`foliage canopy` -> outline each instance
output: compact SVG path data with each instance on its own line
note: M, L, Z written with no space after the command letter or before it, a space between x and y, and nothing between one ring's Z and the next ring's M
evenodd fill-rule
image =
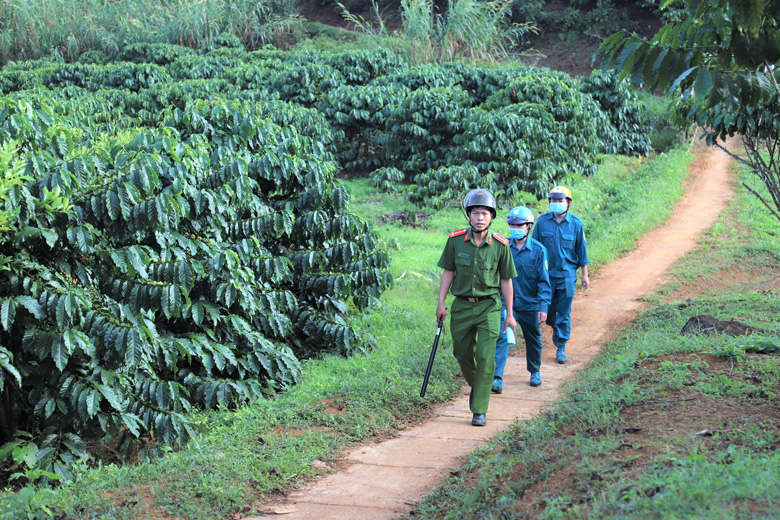
M612 62L622 71L621 76L630 78L636 84L644 83L650 90L679 91L683 96L676 104L677 111L689 122L707 129L704 134L708 144L717 144L728 136L741 135L746 145L746 157L736 157L751 167L768 189L763 195L747 186L780 221L780 136L777 131L780 118L780 89L778 85L780 53L780 0L689 0L685 6L688 16L681 21L668 23L650 40L619 32L605 40L598 51L606 67Z

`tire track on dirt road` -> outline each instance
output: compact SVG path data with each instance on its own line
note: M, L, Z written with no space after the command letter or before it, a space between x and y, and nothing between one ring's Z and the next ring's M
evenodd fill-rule
M459 459L515 421L529 419L540 413L545 405L558 399L560 385L591 360L607 340L620 328L632 320L641 306L640 298L652 292L664 279L666 270L682 255L696 246L698 237L715 222L720 212L735 194L728 172L730 158L721 149L699 149L699 157L691 166L684 199L679 203L667 223L644 236L633 251L597 272L588 291L579 290L572 305L573 335L567 346L568 363L560 366L555 363L549 328L545 326L541 388L529 387L524 355L513 355L508 360L503 395L492 395L487 417L488 425L481 428L471 426L467 387L458 399L438 406L433 417L422 424L400 432L399 436L377 444L356 446L344 454L345 469L321 477L286 496L282 501L266 504L261 508L263 517L281 515L286 519L363 519L368 520L391 519L412 510L415 504L447 477L449 471L459 465Z

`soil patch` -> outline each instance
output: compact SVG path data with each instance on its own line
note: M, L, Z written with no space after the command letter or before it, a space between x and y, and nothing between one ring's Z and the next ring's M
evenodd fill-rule
M395 222L399 222L405 226L410 226L416 228L427 228L424 222L428 221L432 216L424 212L402 211L392 213L383 215L379 217L380 224L387 224Z
M503 487L514 490L519 498L503 512L507 518L538 518L545 510L549 501L560 496L576 497L564 508L586 503L608 486L623 486L661 464L669 464L670 454L685 458L696 445L699 453L709 458L721 456L730 445L743 446L758 451L776 451L780 446L780 410L769 395L735 397L712 395L696 390L692 385L713 375L728 374L738 381L749 382L757 378L757 373L746 366L705 354L674 354L644 363L636 369L641 375L640 387L649 388L663 363L688 364L705 367L697 377L686 382L683 388L670 390L661 397L649 399L625 408L607 441L608 446L612 440L612 450L603 454L610 461L592 469L584 467L575 450L567 450L563 443L577 444L572 438L580 437L579 442L587 442L583 438L606 435L597 429L582 430L572 427L561 431L534 463L518 466L503 478ZM666 492L663 486L639 490L635 484L618 489L621 494L640 493L648 497ZM770 363L780 364L776 356L761 357ZM780 385L776 384L771 387L775 394L780 390ZM479 475L470 475L476 481ZM573 456L563 455L569 451Z
M352 170L340 170L342 171L336 172L334 176L338 179L345 180L352 180L364 178L368 177L368 173L364 171Z
M338 399L332 398L322 400L314 403L313 405L317 411L320 411L324 413L335 414L346 414L348 410L344 403Z
M735 320L723 321L708 315L698 315L690 318L682 328L681 334L703 334L708 335L724 333L735 336L747 335L757 333L767 333L765 330L747 325Z

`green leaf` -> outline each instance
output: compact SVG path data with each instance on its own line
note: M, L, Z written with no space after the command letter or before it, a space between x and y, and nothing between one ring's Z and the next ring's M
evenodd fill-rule
M0 367L12 375L18 386L22 386L22 381L21 374L13 364L12 362L13 358L13 354L5 348L0 346ZM0 392L3 388L5 378L0 377ZM2 461L1 457L0 461Z
M127 340L126 351L126 359L131 365L139 362L143 357L143 349L144 345L142 337L137 329L133 328L127 331L126 342Z
M143 424L139 418L136 415L128 413L122 413L121 418L123 423L131 432L136 437L140 435L140 430L143 426Z
M2 300L2 302L0 305L0 323L6 331L10 330L10 329L13 324L15 319L16 307L15 300L12 298L7 298Z
M96 387L103 396L114 410L121 412L123 408L120 401L118 397L112 388L106 385L100 384L96 384Z
M20 444L20 441L16 440L15 441L11 441L4 444L0 448L0 463L4 463L7 459Z
M694 93L697 98L704 98L709 92L712 87L713 82L712 77L709 70L705 67L701 67L697 75L694 85Z
M161 307L166 317L170 319L174 313L173 310L174 305L172 301L172 290L173 286L166 286L162 288L162 294Z
M59 237L56 231L49 229L41 229L41 233L44 237L46 242L50 249L54 247Z
M100 392L96 389L92 389L88 391L87 402L87 414L90 418L95 416L99 410L100 406Z
M186 288L191 288L194 282L193 274L188 263L185 262L181 262L176 264L176 283Z
M26 445L20 446L13 450L13 460L18 464L24 463L24 465L31 469L34 468L37 460L35 450L30 444Z
M145 265L144 261L142 259L143 250L137 246L133 246L125 249L126 256L129 262L142 277L146 278L148 275Z
M26 296L18 296L15 298L16 302L24 307L37 319L43 319L45 315L43 308L38 301L34 298L30 296Z
M66 366L69 360L70 354L61 334L56 334L52 342L51 351L51 355L56 367L62 372Z
M192 318L195 323L199 325L202 321L204 316L204 309L202 305L198 302L194 302L190 309L192 314Z
M56 399L49 399L46 404L45 406L44 413L44 417L48 419L52 415L55 410L56 406Z

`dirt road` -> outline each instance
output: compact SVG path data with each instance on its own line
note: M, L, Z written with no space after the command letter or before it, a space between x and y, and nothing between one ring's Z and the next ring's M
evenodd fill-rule
M728 172L730 157L718 149L702 149L698 160L692 164L685 197L666 224L645 236L630 254L599 270L589 290L577 292L573 306L572 338L567 346L568 364L556 365L547 326L541 372L543 383L538 389L529 387L524 356L511 356L508 361L503 395L492 396L488 415L488 426L481 428L471 426L467 388L458 399L440 406L433 418L418 426L402 432L399 436L376 445L358 446L345 454L346 469L324 476L290 495L283 502L266 505L263 509L264 516L281 515L286 519L390 519L412 510L415 504L447 476L449 471L459 465L458 459L518 419L528 419L539 413L544 406L558 398L561 383L590 361L615 331L633 319L641 305L639 298L650 293L663 281L666 270L687 251L695 247L699 235L714 223L720 211L734 195Z

